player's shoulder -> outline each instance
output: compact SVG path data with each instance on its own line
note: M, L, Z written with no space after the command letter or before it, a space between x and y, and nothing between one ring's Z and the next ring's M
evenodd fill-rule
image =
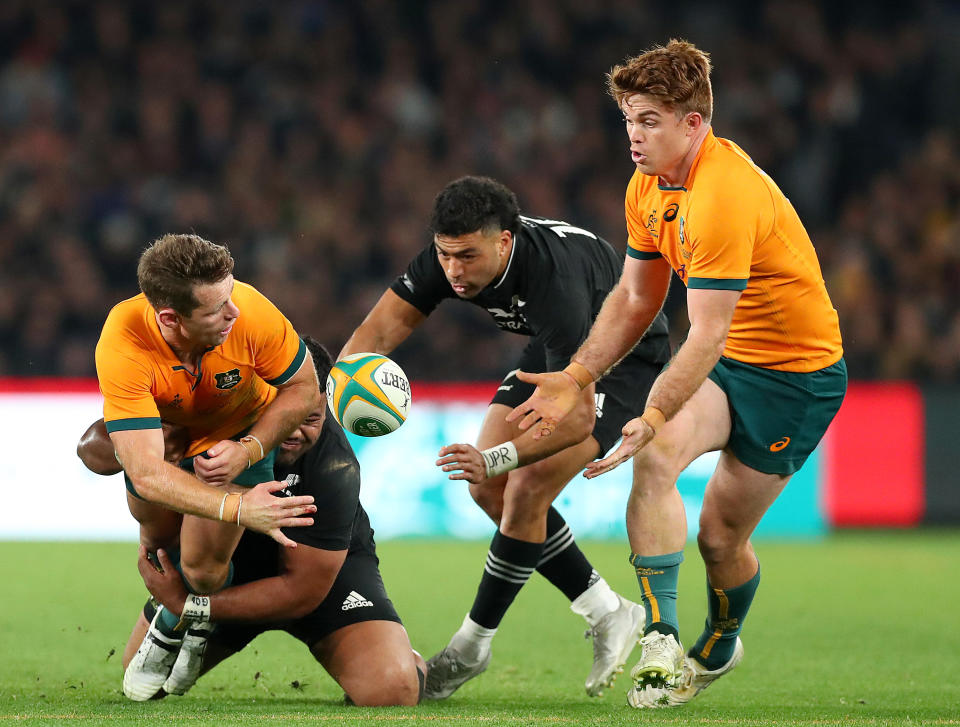
M146 332L146 322L152 318L149 314L152 309L144 295L141 293L133 297L124 300L114 305L108 313L101 332L101 341L108 341L115 343L122 340L142 338Z
M236 280L231 297L238 306L242 303L250 303L258 305L273 305L268 298L251 284Z
M710 148L704 155L697 171L695 183L698 188L706 188L713 195L725 198L745 198L752 195L768 197L772 180L753 160L747 153L733 141L719 137L714 137Z

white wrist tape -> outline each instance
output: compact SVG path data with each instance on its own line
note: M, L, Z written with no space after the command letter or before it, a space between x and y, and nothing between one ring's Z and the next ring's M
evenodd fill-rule
M490 478L510 471L516 469L519 465L517 450L512 441L511 441L489 448L480 452L484 459L486 468L486 477Z
M180 629L201 623L207 623L210 621L211 609L211 602L208 596L192 594L188 594L176 628Z

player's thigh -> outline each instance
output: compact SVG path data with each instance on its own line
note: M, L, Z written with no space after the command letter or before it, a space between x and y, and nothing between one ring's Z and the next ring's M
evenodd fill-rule
M557 452L539 461L521 467L508 473L504 493L505 513L512 508L540 504L544 504L544 512L549 505L566 486L588 463L596 458L600 452L600 446L592 435L584 440Z
M783 490L791 476L759 471L743 463L728 449L721 453L716 469L707 484L702 505L700 520L701 538L707 547L716 548L731 547L748 539L762 517Z
M673 487L679 474L695 459L706 452L720 450L726 445L731 429L731 420L728 401L725 392L713 381L706 379L675 416L664 424L650 443L634 456L634 487L639 489Z
M416 704L419 696L419 681L416 658L405 629L401 624L390 621L365 621L345 626L333 632L311 647L312 653L331 676L337 681L354 703L359 705Z
M149 550L153 551L159 548L169 549L178 547L182 519L182 515L163 506L147 501L128 491L127 500L129 510L140 525L140 542Z

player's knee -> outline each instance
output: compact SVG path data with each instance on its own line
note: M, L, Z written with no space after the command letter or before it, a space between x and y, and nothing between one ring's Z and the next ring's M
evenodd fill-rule
M420 693L420 679L415 665L411 660L405 663L394 662L369 675L363 684L351 689L348 695L356 706L411 706L419 703Z
M504 491L502 482L505 478L499 477L476 484L471 483L469 489L471 496L475 502L494 522L499 523L502 517L504 506L503 495Z
M504 492L504 511L521 512L545 515L555 497L557 490L556 476L551 477L549 472L537 466L541 463L535 463L509 473L510 477L508 486Z
M211 593L220 589L226 581L229 571L229 564L224 565L209 563L189 563L181 560L181 572L186 582L195 593Z
M743 544L742 539L735 530L717 521L701 518L697 538L698 547L705 564L709 566L728 561L738 548Z
M634 495L642 497L651 494L658 494L664 489L673 487L683 467L680 463L678 449L668 442L660 442L656 439L639 451L634 457L634 476L633 491Z

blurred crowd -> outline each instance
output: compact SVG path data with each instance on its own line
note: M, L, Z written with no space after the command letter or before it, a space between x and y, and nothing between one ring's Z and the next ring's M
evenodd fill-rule
M349 0L149 2L7 0L0 4L0 375L93 376L93 351L105 314L114 303L136 293L135 262L144 245L166 231L192 231L231 247L239 278L257 286L279 305L299 330L326 341L334 354L406 262L428 241L426 226L433 198L445 183L464 174L493 175L516 190L524 212L570 220L624 248L623 196L632 168L618 110L604 92L604 75L615 62L671 37L685 37L712 53L716 134L737 141L784 189L809 227L840 317L851 376L960 383L960 100L954 90L960 77L960 13L952 4L776 0L732 3L556 0ZM524 339L502 335L472 306L445 305L394 355L414 379L493 379L511 366ZM678 342L686 325L682 291L675 284L667 305Z

